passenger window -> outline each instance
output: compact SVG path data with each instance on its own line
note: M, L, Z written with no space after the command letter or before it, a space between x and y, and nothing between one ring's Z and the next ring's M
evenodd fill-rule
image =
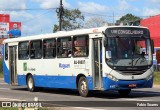
M5 60L8 60L8 44L5 44Z
M27 41L25 42L20 42L18 46L18 58L21 60L25 59L29 59L29 42Z
M72 44L71 37L66 37L68 38L58 38L57 41L57 45L58 45L57 49L58 57L63 57L68 58L66 57L71 57L71 50Z
M42 41L40 40L36 40L38 41L30 41L30 58L33 59L38 59L42 58Z
M43 57L46 58L52 58L56 57L56 39L45 39L47 40L43 40Z
M74 36L73 39L73 56L76 57L84 57L88 56L89 51L88 47L89 43L89 39L88 35L84 35L80 36Z

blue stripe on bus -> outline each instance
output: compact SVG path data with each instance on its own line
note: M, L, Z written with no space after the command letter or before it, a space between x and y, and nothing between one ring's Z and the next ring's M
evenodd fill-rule
M33 77L35 82L35 86L37 87L41 87L56 88L61 88L76 89L76 76L46 76L38 75L34 75ZM120 80L117 82L114 81L106 77L105 78L104 76L103 81L104 90L112 90L123 89L127 89L129 88L129 84L136 84L137 87L135 88L151 88L153 83L153 78L149 80L135 80L133 81L129 80L131 81ZM26 85L26 76L24 75L18 75L18 85ZM87 77L88 82L89 90L94 90L92 77Z
M36 88L37 87L41 87L56 88L64 88L75 89L77 88L76 83L76 76L47 76L37 75L33 75L34 80ZM18 75L18 85L22 85L20 86L26 85L26 75ZM87 77L89 90L93 90L92 77Z

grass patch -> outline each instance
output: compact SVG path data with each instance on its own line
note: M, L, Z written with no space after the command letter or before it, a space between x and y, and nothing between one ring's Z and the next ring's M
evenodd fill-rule
M20 110L16 107L0 107L0 110ZM57 110L54 108L40 108L37 110ZM25 110L25 108L22 109Z
M0 107L0 110L18 110L18 108L6 107Z
M0 74L0 78L3 78L3 75L1 71Z
M154 72L154 84L159 85L160 85L160 72Z

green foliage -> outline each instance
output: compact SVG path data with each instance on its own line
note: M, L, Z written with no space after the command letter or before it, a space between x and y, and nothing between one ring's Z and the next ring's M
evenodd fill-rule
M133 15L129 13L123 16L118 20L117 19L116 23L119 24L122 22L124 24L133 23L137 23L138 26L138 24L141 19L141 18Z
M18 110L18 108L15 108L9 107L10 108L6 107L0 107L0 110Z
M76 9L72 10L64 9L64 14L62 24L62 30L66 30L65 31L76 29L81 28L83 27L82 22L84 21L84 17L80 11L81 10ZM53 29L53 33L54 32L58 31L59 27L60 26L55 24ZM57 13L57 17L59 18L59 13Z
M159 85L160 85L160 72L155 72L154 75L154 84Z

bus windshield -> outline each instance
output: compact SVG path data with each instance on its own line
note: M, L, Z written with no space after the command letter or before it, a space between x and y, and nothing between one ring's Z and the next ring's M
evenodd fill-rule
M117 36L107 37L107 39L105 49L106 53L105 54L106 62L109 66L120 67L134 67L147 66L152 65L152 58L151 43L149 38L148 37L138 36L134 36L130 35L126 36L123 37L123 36L120 37L116 35Z

